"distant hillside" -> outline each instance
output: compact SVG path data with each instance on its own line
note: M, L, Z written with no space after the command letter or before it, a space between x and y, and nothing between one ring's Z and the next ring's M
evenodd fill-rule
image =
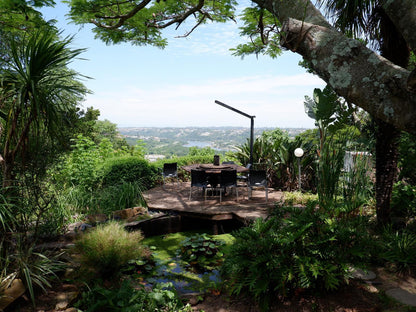
M118 129L119 133L125 138L130 145L135 145L139 139L146 144L146 149L149 154L159 154L167 156L174 155L187 155L189 146L205 147L209 147L222 152L233 150L234 146L242 144L248 140L250 136L250 128L228 127L215 127L207 128L203 127L175 128L137 127L123 127ZM292 128L288 129L284 129L292 138L307 129L302 128ZM271 128L255 128L254 135L258 136L264 131L274 130Z

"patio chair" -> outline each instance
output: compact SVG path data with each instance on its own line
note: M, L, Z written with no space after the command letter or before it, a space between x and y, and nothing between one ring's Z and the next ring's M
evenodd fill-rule
M164 188L167 179L176 179L178 185L179 187L179 181L177 171L177 164L176 162L174 163L164 163L163 167L162 176L163 182L163 186Z
M248 177L247 183L248 193L249 200L252 194L252 189L254 188L258 188L260 187L265 189L266 203L268 202L268 185L266 171L264 170L250 170Z
M191 172L191 182L189 200L191 200L192 196L192 189L193 187L202 188L202 190L204 194L204 200L206 200L207 192L207 185L208 185L206 172L203 170L192 169Z
M247 186L248 175L246 174L240 174L242 175L237 175L237 181L239 181L245 184L243 185L246 186ZM246 165L246 169L250 169L252 167L252 163L251 165L250 163Z
M222 192L226 192L227 187L230 188L235 188L236 194L236 199L238 202L238 198L237 177L237 171L235 170L221 170L220 177L220 183L218 188L215 189L219 191L220 197L220 204L222 201Z

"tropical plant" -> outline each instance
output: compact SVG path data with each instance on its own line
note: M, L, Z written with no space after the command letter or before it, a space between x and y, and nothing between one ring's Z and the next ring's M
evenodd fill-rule
M310 204L304 209L289 207L280 207L275 211L276 215L264 221L257 219L252 226L241 229L235 233L236 240L227 254L221 270L225 283L233 294L247 294L254 297L262 306L263 310L267 310L269 303L279 295L284 296L292 296L296 289L308 289L312 291L335 290L349 280L349 269L351 265L364 265L369 255L369 247L371 243L367 230L367 219L362 217L338 218L316 209L314 204ZM288 217L282 219L283 214Z
M141 258L144 254L144 248L141 243L143 236L139 231L135 232L127 232L122 225L116 222L110 222L106 224L101 224L87 233L82 235L80 239L76 241L76 247L81 253L81 261L83 265L92 270L97 272L101 278L110 279L119 274L121 268L130 260Z
M13 224L15 221L15 216L13 213L13 205L8 202L6 197L4 197L1 193L0 195L0 228L2 229L3 233L13 228Z
M149 291L142 287L133 286L129 280L125 279L120 286L109 288L105 288L98 283L83 293L82 297L75 305L80 311L87 312L106 312L112 311L135 312L144 312L148 311L161 312L192 312L190 304L185 306L179 298L175 290L172 285L168 283L156 285Z
M345 208L346 212L354 212L361 208L361 213L363 213L362 208L370 202L374 192L373 188L374 188L371 178L372 164L371 157L368 153L362 152L350 153L352 162L350 167L344 168L345 170L341 177L341 188L343 200L342 205Z
M293 172L289 170L291 161L293 161L293 151L295 148L287 133L280 129L277 129L269 131L265 131L253 141L253 166L262 169L266 169L272 186L277 187L288 187L286 182L292 179ZM248 140L245 144L236 147L237 151L233 154L239 163L245 164L249 164L250 154L250 144Z
M408 226L412 224L415 225L414 217L416 216L416 186L413 185L404 181L398 181L394 186L392 196L392 201L391 206L393 210L393 225L397 227L399 226L403 227Z
M411 274L415 272L416 268L416 236L414 233L407 231L395 231L391 228L386 228L383 233L381 240L381 250L379 257L386 261L393 266L395 271L401 274Z
M56 141L59 137L60 129L66 124L65 113L72 109L76 103L87 90L76 80L79 74L65 67L84 50L80 49L72 50L67 47L71 44L72 38L67 38L59 42L55 33L48 29L39 29L20 42L14 40L10 41L10 58L5 61L0 73L1 79L0 97L1 145L1 159L3 178L3 188L12 185L16 175L16 163L22 168L27 160L39 155L39 147L44 147L38 142L44 142L46 137ZM45 156L43 150L41 156Z
M336 199L338 194L341 171L343 169L344 161L345 149L343 144L335 143L332 138L331 140L327 140L322 144L321 148L318 152L317 173L317 190L319 201L319 206L323 209L329 210L336 207Z
M8 273L13 275L13 279L17 278L21 279L28 290L32 303L35 304L35 291L37 287L45 292L47 287L51 287L51 280L57 277L57 272L62 270L64 266L63 262L59 260L59 255L36 252L34 251L33 246L27 246L25 241L17 237L17 248L8 254L8 265L6 269Z

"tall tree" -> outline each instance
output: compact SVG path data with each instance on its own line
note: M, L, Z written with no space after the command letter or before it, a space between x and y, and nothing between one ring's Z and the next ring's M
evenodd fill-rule
M383 56L395 64L404 68L408 68L410 52L405 40L378 1L374 0L348 1L331 0L323 1L321 2L335 19L335 26L345 33L351 34L355 38L365 38L377 48ZM375 117L376 145L376 204L378 220L381 224L385 224L390 223L391 219L390 203L393 186L397 176L398 144L400 135L400 131L394 126Z
M333 88L337 93L348 101L361 107L375 117L406 131L416 133L416 95L411 86L416 80L407 69L394 64L370 49L362 42L340 32L327 20L310 0L293 0L289 1L273 0L252 0L259 8L267 10L270 16L276 20L277 30L280 35L280 45L303 56L315 72ZM72 0L70 15L78 23L93 23L96 35L107 43L117 43L123 41L129 41L137 45L151 44L162 47L166 45L166 41L162 36L162 29L172 25L180 26L185 20L194 18L195 24L191 31L201 23L209 21L223 21L234 18L234 8L238 1L231 0L214 0L155 1L147 0L137 1L129 0L122 2L114 0ZM398 0L394 1L380 0L379 3L413 51L416 47L416 33L412 30L416 23L416 7L413 0Z
M0 135L1 139L0 162L2 168L3 188L12 185L15 177L16 163L24 164L25 160L33 154L33 149L37 147L36 140L41 140L46 138L55 139L59 136L61 127L66 123L65 114L74 107L74 98L80 99L86 91L83 85L77 80L79 74L68 69L67 65L84 50L80 49L74 50L67 48L72 39L68 38L61 41L57 40L55 33L47 29L41 29L25 36L23 40L17 39L11 39L8 53L9 57L0 70L1 83L0 88Z

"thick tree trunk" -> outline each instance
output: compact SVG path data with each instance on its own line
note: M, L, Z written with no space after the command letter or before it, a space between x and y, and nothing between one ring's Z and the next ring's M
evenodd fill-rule
M408 27L416 24L416 5L414 0L382 0L381 3L385 11L395 26L400 32L406 40L407 43L413 51L416 49L416 32L414 31L414 27Z
M408 90L407 83L410 72L402 67L396 65L367 48L364 44L356 40L350 39L330 26L326 20L309 0L252 0L276 16L283 23L282 32L282 45L287 48L303 56L317 74L325 81L341 96L350 102L359 106L375 117L406 131L416 133L416 94Z
M377 221L382 226L391 223L391 211L390 202L392 193L393 185L397 177L398 146L400 135L400 131L393 126L380 120L376 120L377 131L376 132L376 199Z

